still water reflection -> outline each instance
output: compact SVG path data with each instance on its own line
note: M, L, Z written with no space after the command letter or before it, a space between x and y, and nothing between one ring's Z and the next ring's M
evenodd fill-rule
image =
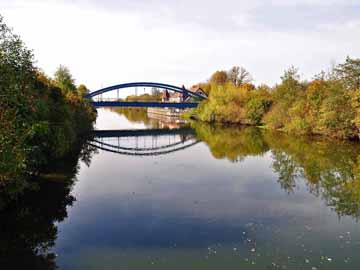
M194 123L190 128L182 125L151 119L142 112L99 110L97 128L102 129L138 129L132 134L116 133L96 138L98 144L88 148L111 145L110 147L96 150L89 167L81 161L76 180L60 199L55 196L48 196L46 210L38 206L28 211L42 220L52 210L56 213L48 218L42 228L35 227L34 236L41 235L37 231L47 231L48 235L35 240L33 247L48 242L51 265L46 270L56 265L62 269L359 269L360 229L358 222L360 214L360 145L355 143L329 141L322 139L298 138L253 128L223 127ZM183 146L190 142L198 142L183 149L164 154L150 155L154 148L164 150L168 145ZM123 151L133 153L151 153L146 155L125 155ZM17 212L16 206L11 213Z

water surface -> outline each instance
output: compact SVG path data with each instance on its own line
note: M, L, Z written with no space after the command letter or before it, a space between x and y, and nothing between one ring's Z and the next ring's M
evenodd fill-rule
M210 126L205 124L192 124L190 129L179 124L150 119L144 112L118 112L100 109L96 127L101 130L118 129L156 130L163 129L169 134L112 138L97 138L93 145L103 147L94 153L89 166L81 161L76 181L72 186L71 195L75 200L61 205L66 206L66 216L55 223L57 231L52 251L57 254L56 265L61 269L313 269L359 269L360 229L358 222L360 205L360 145L356 143L331 141L317 138L299 138L252 128Z

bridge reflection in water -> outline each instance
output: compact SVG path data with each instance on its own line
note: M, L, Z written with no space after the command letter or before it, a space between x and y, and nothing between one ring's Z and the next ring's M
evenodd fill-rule
M89 143L89 145L101 150L122 155L139 156L155 156L168 154L187 149L195 145L201 141L196 138L195 130L188 128L177 128L175 129L147 129L125 130L100 130L94 131L93 139Z

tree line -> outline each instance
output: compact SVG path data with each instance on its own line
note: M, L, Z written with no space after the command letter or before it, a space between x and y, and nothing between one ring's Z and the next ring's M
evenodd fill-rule
M74 145L91 130L96 117L96 113L88 101L83 98L88 91L85 85L77 86L69 70L65 66L60 66L52 78L48 77L45 73L35 66L33 52L26 47L22 41L4 22L0 15L0 187L8 183L20 179L24 175L35 175L42 171L46 171L51 161L65 158L72 150Z
M203 121L263 126L270 129L275 129L293 133L314 135L316 134L345 139L359 138L360 132L360 59L353 59L348 56L344 62L334 67L328 72L320 72L311 81L301 80L297 69L292 67L284 72L280 83L272 87L265 85L253 86L251 76L247 70L241 67L234 67L229 71L216 71L208 81L199 85L209 96L208 100L201 103L196 112L198 119Z

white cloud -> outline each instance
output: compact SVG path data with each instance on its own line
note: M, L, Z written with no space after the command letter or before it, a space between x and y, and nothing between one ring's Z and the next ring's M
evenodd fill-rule
M117 83L133 81L155 81L187 85L207 79L216 69L227 69L234 65L243 65L252 73L257 83L263 82L273 84L278 80L284 70L291 65L298 66L303 74L308 78L322 69L326 69L332 61L341 61L347 55L360 57L359 23L356 15L359 8L358 1L315 1L297 0L291 1L223 1L219 2L205 1L151 1L72 1L5 1L0 2L0 12L5 16L5 20L24 40L28 46L34 50L38 65L51 75L60 63L69 67L79 83L85 83L92 89Z

